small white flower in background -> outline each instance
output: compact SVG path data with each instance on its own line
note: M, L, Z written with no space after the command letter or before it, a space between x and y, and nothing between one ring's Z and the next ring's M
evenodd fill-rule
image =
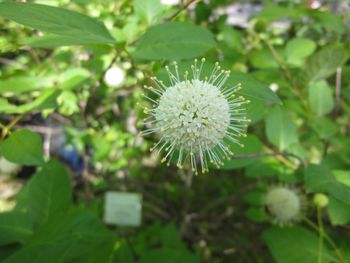
M217 62L210 76L202 77L201 73L205 59L202 60L199 66L197 59L191 67L191 74L186 71L182 80L178 72L178 66L174 62L174 73L166 66L171 85L167 87L163 82L155 77L151 78L158 88L144 86L160 98L156 100L147 96L144 96L154 104L152 109L145 108L145 112L151 116L145 120L146 124L150 128L142 132L143 136L153 133L159 133L161 137L151 150L158 148L159 152L164 151L165 155L162 161L170 165L170 161L175 161L178 167L182 169L184 161L189 161L195 174L200 166L202 173L208 172L208 161L218 167L223 164L223 159L228 159L233 154L227 144L227 140L242 146L237 137L245 136L248 120L245 115L245 110L242 106L249 102L241 96L236 97L234 93L240 89L240 85L233 87L228 87L224 85L231 72L222 70Z
M124 83L125 79L125 74L124 70L117 66L112 66L112 67L108 69L105 73L104 77L104 81L107 86L113 88L118 87Z
M181 3L181 0L161 0L161 4L166 5L177 5Z
M16 164L9 161L3 157L0 157L0 174L16 174L20 169L20 165Z
M286 225L291 224L300 220L303 213L304 208L304 204L303 199L300 194L296 189L289 188L284 186L277 186L270 189L265 196L264 200L264 204L266 207L268 212L272 218L273 222L280 225Z
M279 88L278 84L274 83L271 83L269 87L273 92L276 92Z

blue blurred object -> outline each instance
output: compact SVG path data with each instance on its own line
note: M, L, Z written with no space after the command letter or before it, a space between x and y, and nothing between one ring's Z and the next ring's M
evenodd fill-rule
M58 150L58 157L64 162L71 168L73 172L75 172L79 173L83 171L84 167L83 159L82 158L77 151L73 145L67 145Z

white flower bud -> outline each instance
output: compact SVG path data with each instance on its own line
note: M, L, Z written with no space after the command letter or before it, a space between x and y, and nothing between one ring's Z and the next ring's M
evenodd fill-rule
M117 66L113 66L107 70L104 76L104 81L107 86L113 88L118 87L124 83L125 77L125 73L121 68Z

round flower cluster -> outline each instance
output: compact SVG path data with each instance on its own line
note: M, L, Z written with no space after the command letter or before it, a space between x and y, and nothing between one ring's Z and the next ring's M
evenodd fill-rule
M145 87L160 97L156 100L150 97L146 96L154 105L152 109L145 108L145 112L150 114L150 118L146 120L146 124L152 127L141 133L145 135L156 132L161 135L160 139L151 150L158 149L166 153L162 161L169 164L174 159L178 167L182 169L184 161L189 160L193 171L197 173L198 165L203 173L208 171L208 161L214 165L219 166L223 164L223 160L228 158L233 154L227 144L228 141L241 145L237 137L245 136L246 127L249 121L245 115L245 109L241 106L249 102L241 96L236 97L234 93L240 89L240 85L233 87L225 87L224 85L231 72L222 70L217 62L210 76L207 76L201 79L201 73L205 59L202 60L199 66L197 59L192 67L192 79L189 79L189 74L187 70L181 80L178 71L178 65L174 63L175 73L171 72L168 66L166 68L171 84L167 87L164 83L156 78L151 79L157 84L157 88L149 87Z
M285 225L293 223L297 221L301 218L303 209L303 201L300 195L297 190L289 188L283 186L279 186L270 189L267 193L264 199L264 204L266 207L267 211L271 216L274 222L280 225Z

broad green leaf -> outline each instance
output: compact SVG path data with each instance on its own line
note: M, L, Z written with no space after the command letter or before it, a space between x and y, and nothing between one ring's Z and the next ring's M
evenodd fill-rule
M342 183L337 181L331 170L325 165L311 165L305 169L304 174L306 189L310 192L324 192L329 194L335 198L350 205L350 188Z
M127 243L127 242L121 239L119 239L115 244L115 246L113 256L113 263L123 262L124 263L135 263L134 257L131 250L130 246ZM95 262L98 263L100 262Z
M319 136L320 138L324 139L328 139L334 136L339 130L339 126L335 123L330 120L331 119L325 118L318 118L311 123L310 124L314 130Z
M320 25L329 31L332 31L340 33L344 33L346 31L346 27L345 24L342 19L338 14L334 13L321 11L317 10L313 10L309 9L308 11L312 17L316 20L316 23Z
M89 78L90 74L88 70L84 68L69 68L68 70L63 73L60 77L60 81L62 84L60 85L60 89L65 90L71 90L77 87L82 84Z
M266 103L272 104L277 103L281 103L281 101L277 95L265 84L261 82L256 79L250 74L239 72L233 71L228 79L227 84L233 86L238 84L236 83L241 83L242 89L237 93L242 95L248 99L264 101Z
M16 110L16 106L13 105L9 103L6 99L0 98L0 113L11 113Z
M305 58L310 55L315 51L316 47L316 43L312 40L305 38L294 38L287 43L285 52L286 54L286 59L288 63L297 66L301 66L303 63Z
M310 82L314 82L320 80L326 79L327 78L336 72L337 67L341 66L348 60L349 56L349 52L345 49L343 45L339 43L337 43L322 48L322 49L310 57L306 65L306 73L308 76Z
M292 8L284 7L280 5L271 4L267 4L258 14L257 17L267 19L265 20L273 21L277 20L284 19L287 17L292 18L298 18L304 14L300 11L296 9Z
M337 181L349 187L350 187L350 171L348 170L332 170L332 172L335 177Z
M227 44L227 45L235 50L240 53L244 53L243 38L242 33L238 30L237 30L230 26L224 26L220 29L220 33L218 35L218 40L219 40Z
M263 222L268 220L268 217L266 213L263 208L263 207L259 206L261 207L250 207L246 210L244 211L244 215L249 219L252 221L257 222Z
M333 225L341 225L346 224L350 222L350 205L336 199L332 197L329 198L329 203L327 209L327 210L330 220Z
M75 38L80 40L80 44L85 44L89 43L94 44L98 43L103 44L115 43L113 38L103 24L94 19L82 14L61 8L38 4L28 3L6 2L2 2L0 5L0 16L13 20L21 24L46 32L57 35L56 40L60 41L59 36L63 36L63 40L70 38L70 39Z
M279 173L280 165L278 161L274 158L258 158L260 159L255 159L254 163L246 167L245 174L245 176L250 177L257 178L266 177L270 177L274 176Z
M22 213L15 211L10 212L0 213L0 246L11 243L16 242L22 242L29 237L32 233L32 226L26 215Z
M21 43L21 44L39 48L45 48L50 49L62 46L89 45L87 46L101 44L100 40L87 39L83 38L79 38L71 36L56 35L52 34L42 36L38 37L25 38Z
M209 50L215 47L216 45L213 34L205 28L181 22L168 22L151 28L141 37L137 43L135 52L133 54L134 57L138 59L153 60L176 60L185 59L202 56Z
M229 147L234 154L230 160L225 160L223 166L219 169L228 170L235 169L244 167L249 165L255 162L256 159L252 158L242 158L236 157L235 159L235 155L242 155L240 154L247 155L252 154L261 153L262 149L262 144L260 140L254 135L249 135L245 138L239 138L240 144L241 142L244 146L243 148L238 145L233 143L229 143Z
M57 98L61 92L60 90L54 89L48 89L41 92L41 93L36 99L29 103L17 106L12 104L10 104L5 100L0 99L0 102L3 101L3 103L0 107L0 113L14 114L15 113L20 114L30 112L35 110L39 110L50 109L55 108L57 105Z
M69 208L72 201L71 179L64 166L56 161L51 161L45 165L41 171L34 175L28 184L27 189L26 197L28 201L28 212L33 221L36 225L42 224L59 213Z
M280 150L286 150L289 146L298 141L297 130L296 126L291 119L287 111L280 107L276 105L266 117L266 133L268 140Z
M333 108L334 104L333 99L332 92L326 81L321 81L317 82L314 82L310 84L309 89L309 103L312 111L319 117L327 114L331 112Z
M22 129L14 132L4 141L0 145L0 149L3 156L8 160L15 163L26 165L41 165L44 163L43 159L43 155L42 142L41 137L36 133L26 129Z
M24 257L27 263L50 262L58 263L67 262L85 262L78 259L83 257L99 246L111 247L115 242L116 236L107 230L101 222L88 213L76 210L61 210L61 215L52 218L44 225L37 229L37 230L30 240L28 240L23 248L19 250L4 261L7 263L18 263L23 262ZM112 250L108 252L112 254Z
M250 62L254 68L263 69L277 68L279 67L278 64L274 58L272 54L267 48L260 50L255 50L250 53Z
M41 89L40 84L41 79L40 78L32 77L25 77L21 76L23 77L14 77L3 80L0 80L0 94L9 93L18 94L29 91Z
M310 231L302 227L298 226L294 226L292 227L287 227L283 228L277 227L272 227L264 231L263 236L262 236L270 251L275 260L279 263L312 263L319 262L318 258L320 252L322 256L322 262L327 263L336 262L333 254L327 246L328 245L324 244L322 252L319 251L319 240L317 235Z
M163 7L160 1L161 0L134 0L134 6L135 12L143 21L147 22L148 25L152 24L157 17L162 13L163 9Z

